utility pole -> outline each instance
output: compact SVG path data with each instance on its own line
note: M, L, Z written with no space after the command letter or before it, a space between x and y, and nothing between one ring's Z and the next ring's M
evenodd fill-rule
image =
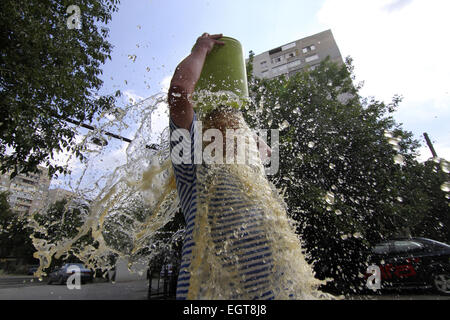
M68 118L63 120L65 120L65 121L82 127L91 130L96 130L96 128L90 125ZM114 138L120 140L121 140L131 144L132 140L118 135L116 134L101 130L102 133L106 135ZM146 148L156 150L158 150L158 145L156 144L152 144L150 145L146 145ZM95 143L101 145L101 141L92 141ZM106 140L105 143L107 144Z
M423 135L432 154L434 158L437 158L438 157L430 139L429 138L428 134L425 132L424 131Z

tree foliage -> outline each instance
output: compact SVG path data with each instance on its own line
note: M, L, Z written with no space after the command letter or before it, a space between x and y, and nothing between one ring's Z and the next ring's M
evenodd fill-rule
M83 159L83 155L75 143L75 131L65 120L70 119L82 122L91 122L95 115L111 108L115 100L115 95L97 96L102 83L100 66L110 57L112 46L107 42L108 30L105 26L111 19L112 13L117 10L118 0L80 0L75 3L80 8L82 29L68 29L67 24L70 14L65 11L74 1L58 0L2 0L0 4L0 138L0 170L4 173L11 169L13 176L19 173L36 172L39 164L49 166L49 175L68 172L63 166L55 165L50 162L57 152L66 150L74 153L78 158Z
M40 227L38 231L34 230L33 235L36 239L44 240L55 245L60 245L66 241L74 238L78 233L80 228L84 223L89 214L89 209L88 205L73 200L63 199L57 201L41 212L35 214L34 218ZM91 233L87 234L79 238L71 247L67 254L60 258L52 259L50 269L61 264L63 261L68 262L79 262L78 256L80 252L89 246L96 246Z
M33 262L33 256L34 248L30 238L31 230L26 225L24 218L14 212L10 207L8 200L8 193L3 191L0 195L0 257L12 257L21 259L25 262Z
M335 285L355 283L365 263L365 252L382 239L409 234L428 237L449 243L448 199L439 187L449 176L433 168L433 163L419 164L415 159L419 143L393 119L392 115L401 101L401 97L396 96L387 104L372 97L366 98L359 95L360 85L355 85L351 58L347 58L345 64L338 64L326 59L317 68L298 73L288 78L282 77L270 80L249 77L249 90L252 102L245 115L249 124L256 128L267 129L283 128L280 132L280 171L270 179L280 190L284 190L290 216L298 222L297 231L302 238L310 260L314 262L314 267L318 276L335 278Z

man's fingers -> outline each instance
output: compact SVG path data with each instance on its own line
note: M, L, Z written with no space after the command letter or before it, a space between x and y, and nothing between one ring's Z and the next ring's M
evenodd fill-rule
M223 45L226 44L222 41L217 40L223 37L223 34L216 34L214 35L210 35L209 37L214 40L214 43L219 45Z
M205 32L205 34L204 32L200 38L196 41L198 41L201 39L208 39L212 40L214 46L215 45L225 45L225 42L218 40L219 39L223 37L223 34L217 34L211 35ZM208 53L212 48L212 47L208 49Z
M223 34L215 34L213 35L209 35L210 38L215 40L219 39L223 37Z

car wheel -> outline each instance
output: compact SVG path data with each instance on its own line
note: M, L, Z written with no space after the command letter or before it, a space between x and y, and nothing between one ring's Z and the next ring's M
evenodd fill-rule
M445 273L437 273L433 275L432 284L435 291L441 294L446 295L450 295L450 275Z

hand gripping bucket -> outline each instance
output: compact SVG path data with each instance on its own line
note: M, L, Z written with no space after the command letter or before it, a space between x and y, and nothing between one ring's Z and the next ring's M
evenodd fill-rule
M244 58L241 43L235 39L228 37L223 37L218 40L224 42L224 45L215 45L212 50L207 56L199 80L196 85L194 96L194 100L196 103L195 108L205 112L210 111L219 105L226 105L240 109L247 102L248 96L247 78Z

